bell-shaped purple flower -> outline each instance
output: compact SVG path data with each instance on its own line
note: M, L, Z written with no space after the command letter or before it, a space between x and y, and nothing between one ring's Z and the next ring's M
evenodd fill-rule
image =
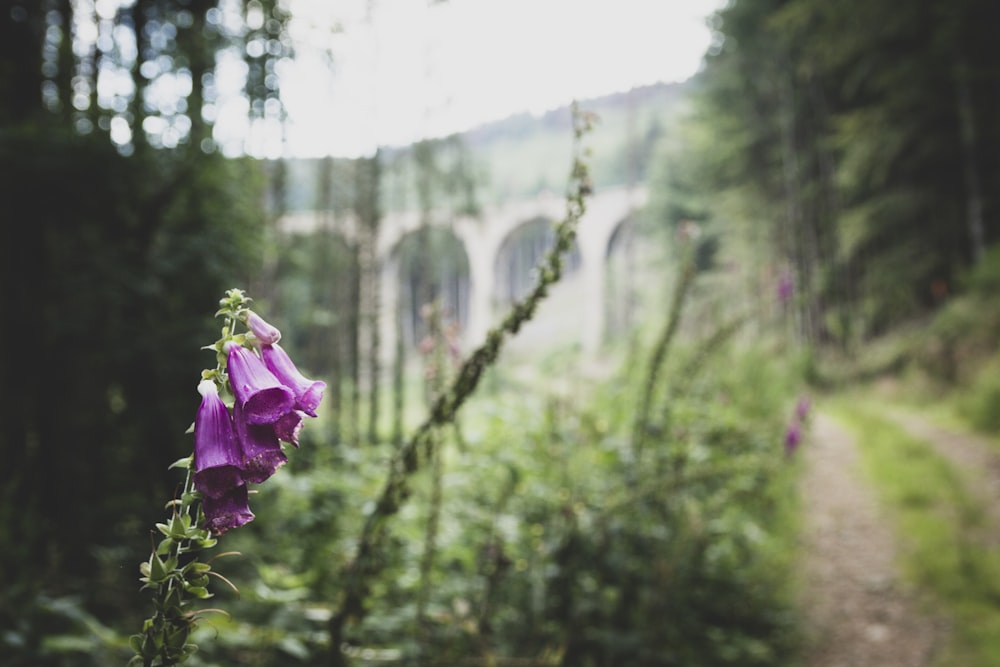
M257 314L252 311L246 311L246 324L257 339L262 344L270 344L277 343L281 337L281 331L266 321Z
M194 437L194 468L193 479L194 487L206 497L218 498L243 483L241 476L242 454L234 431L231 417L228 409L219 396L215 382L211 380L203 380L197 388L203 398L195 416Z
M218 498L204 497L202 501L202 506L206 519L205 527L215 536L219 536L231 529L239 527L253 520L254 516L248 505L248 491L246 485L240 485Z
M279 440L290 443L296 447L299 447L298 438L306 414L298 410L294 410L281 417L273 425L275 434Z
M792 276L789 272L785 271L779 278L777 288L777 294L779 302L786 305L792 298L794 291L794 282Z
M233 410L237 436L242 450L242 460L240 464L242 479L247 482L262 483L274 474L287 460L272 424L252 424L247 421L241 408L237 407Z
M251 424L271 424L290 411L297 400L289 387L277 378L252 351L240 345L229 344L227 367L231 387L237 402L242 409L245 420Z
M277 379L294 393L296 403L295 407L311 417L317 416L315 411L322 399L326 384L321 381L315 381L305 378L298 370L285 351L278 344L261 345L261 354L265 365Z
M794 422L787 427L784 444L786 455L792 455L799 446L801 439L801 430L799 424Z

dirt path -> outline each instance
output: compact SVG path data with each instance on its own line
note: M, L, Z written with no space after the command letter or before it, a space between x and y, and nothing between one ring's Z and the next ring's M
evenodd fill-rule
M817 413L809 440L800 451L805 458L801 490L805 515L802 604L810 642L802 663L804 667L923 667L930 664L946 633L943 624L921 613L911 591L906 591L896 572L896 546L891 527L879 509L873 490L864 483L853 438L829 417Z
M966 487L986 513L987 518L981 536L984 544L993 547L1000 545L1000 452L983 439L970 434L954 432L938 425L913 412L892 409L885 414L912 436L930 444L936 453L952 464L962 477Z

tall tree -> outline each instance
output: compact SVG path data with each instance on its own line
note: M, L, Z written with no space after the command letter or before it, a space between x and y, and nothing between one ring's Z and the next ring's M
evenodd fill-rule
M191 450L185 433L197 403L195 385L206 360L198 347L216 338L211 313L223 289L246 280L259 250L262 191L256 163L203 153L212 124L213 86L217 50L245 45L245 11L252 3L218 3L205 0L138 0L128 3L13 0L0 13L0 189L10 242L0 245L1 296L7 321L19 324L0 331L0 345L17 352L0 360L0 384L7 399L0 408L0 453L9 464L0 471L0 623L12 629L44 595L86 592L86 605L105 614L125 613L136 600L134 578L120 578L120 562L136 562L149 553L146 528L161 517L162 501L174 491L165 467ZM280 59L288 52L283 42L266 53ZM30 655L37 637L20 637Z
M1000 59L983 25L995 25L999 9L989 0L933 1L903 8L886 0L822 3L811 0L736 0L716 15L719 46L707 56L699 111L716 140L699 152L709 188L729 192L740 205L726 210L731 227L745 229L747 238L763 238L756 256L767 267L790 266L795 280L794 311L806 340L851 340L880 333L895 322L929 308L996 236L998 169L997 105L992 94L1000 83Z

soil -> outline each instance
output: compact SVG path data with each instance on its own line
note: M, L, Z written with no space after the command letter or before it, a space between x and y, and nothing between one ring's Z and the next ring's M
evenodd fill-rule
M942 619L934 618L920 605L917 592L906 587L897 570L898 548L891 524L880 508L874 490L868 486L858 466L858 456L853 436L823 413L815 415L810 436L799 450L805 461L801 485L804 512L801 602L807 634L807 646L802 662L803 667L921 667L930 665L947 638L947 623Z

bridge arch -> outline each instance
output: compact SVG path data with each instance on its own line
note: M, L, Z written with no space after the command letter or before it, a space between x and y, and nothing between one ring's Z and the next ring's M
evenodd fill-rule
M470 300L470 270L468 254L464 243L453 230L447 227L426 226L404 233L391 250L383 265L382 284L391 283L396 297L396 312L400 320L400 329L406 345L414 346L427 334L422 312L424 306L436 301L440 303L446 319L456 322L462 331L468 324Z
M465 260L466 287L451 286L456 317L463 323L462 344L469 349L482 342L505 310L506 304L497 302L497 294L504 294L504 287L498 284L498 258L516 230L527 222L544 219L548 224L565 216L565 201L557 195L549 194L484 210L477 218L432 212L430 226L447 231L453 247L461 246ZM574 287L564 291L579 302L573 325L583 350L594 353L605 339L609 300L615 298L617 288L608 285L609 275L635 269L618 254L625 221L646 203L646 188L605 188L594 193L587 201L587 209L578 229L576 247L568 262L573 268L564 283L574 283ZM405 237L423 226L419 212L388 214L382 219L376 244L382 278L379 297L379 326L382 352L388 361L395 350L396 332L395 314L401 298L414 299L400 292L400 249ZM287 215L280 223L286 233L314 233L319 225L315 211ZM356 220L346 216L338 219L338 226L348 240L357 238ZM508 281L505 301L522 289L511 289ZM457 264L444 272L457 276L461 268ZM455 280L441 277L440 285L453 284Z
M622 218L612 230L608 240L605 252L605 272L604 321L603 340L608 341L628 331L634 323L636 307L637 255L635 244L636 224L635 216L630 214Z
M499 245L493 261L494 278L493 303L500 307L507 306L526 295L537 281L536 269L555 240L554 221L544 216L536 216L522 222L508 232ZM574 240L571 250L564 259L564 276L568 277L578 269L580 264L580 252L577 244Z

